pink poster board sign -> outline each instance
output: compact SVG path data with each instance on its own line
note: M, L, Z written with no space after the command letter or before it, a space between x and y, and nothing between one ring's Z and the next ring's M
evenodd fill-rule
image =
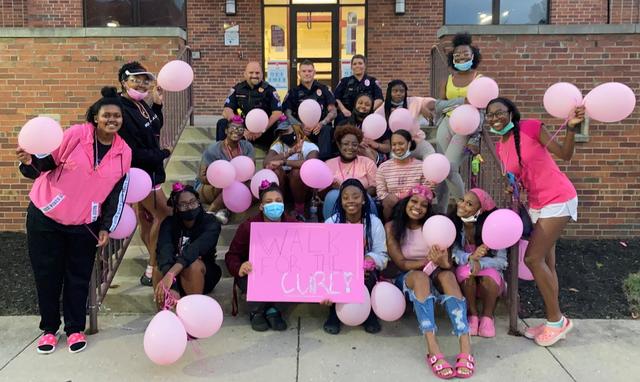
M254 270L248 275L247 301L290 302L318 302L329 298L332 302L359 303L363 300L364 277L363 264L363 226L359 224L275 223L252 223L251 227L249 260Z

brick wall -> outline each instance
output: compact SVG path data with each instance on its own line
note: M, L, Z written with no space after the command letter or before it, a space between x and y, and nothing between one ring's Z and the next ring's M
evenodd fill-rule
M27 4L27 0L0 0L0 27L24 27L26 24Z
M551 85L560 81L570 81L582 90L584 95L595 86L603 82L616 81L625 83L637 93L640 86L640 40L637 35L553 35L495 36L484 35L473 38L484 54L480 72L497 80L502 95L513 99L520 108L524 118L541 118L550 129L555 129L561 121L551 118L545 111L542 105L543 92ZM588 143L576 143L576 154L569 163L561 163L561 169L567 173L578 191L579 199L579 222L569 224L566 237L632 237L640 234L640 135L640 108L636 108L635 112L621 123L603 124L593 121L590 126Z
M28 26L37 28L40 27L83 27L83 0L27 0L28 6Z
M610 19L610 23L617 24L640 23L640 0L609 0Z
M607 0L550 0L550 24L606 24L608 12L607 7ZM618 0L610 0L613 1L620 1Z
M0 190L0 231L22 230L24 226L24 212L28 203L27 193L32 183L20 175L16 167L15 150L20 127L29 119L41 114L58 114L63 127L82 121L86 110L99 96L100 88L105 85L117 86L117 71L121 65L130 60L139 60L151 70L157 72L163 64L176 56L182 44L182 40L178 38L119 38L0 38L0 176L2 183Z

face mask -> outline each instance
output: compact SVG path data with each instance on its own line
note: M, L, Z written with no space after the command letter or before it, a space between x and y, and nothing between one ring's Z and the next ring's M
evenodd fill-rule
M391 152L390 154L392 159L402 160L407 159L411 154L411 152L412 151L408 150L401 156L397 156L395 153Z
M133 99L137 101L140 101L144 99L148 96L148 92L140 92L134 89L130 88L127 89L127 94Z
M263 212L266 217L270 220L272 221L276 221L280 219L284 211L284 204L280 202L274 202L266 204L263 207Z
M454 68L460 71L464 72L470 70L473 65L473 56L471 59L465 62L461 63L454 63Z
M353 115L359 120L363 120L364 118L370 114L371 113L364 113L360 112L354 109L353 111Z
M198 207L198 208L185 211L177 211L178 218L184 221L194 221L199 214L202 207Z
M503 129L499 131L494 129L495 128L491 128L490 131L491 132L498 135L503 136L511 130L514 126L513 122L509 122Z
M481 210L477 210L479 211L475 214L469 217L461 217L460 219L465 223L472 223L477 222L477 220L481 212Z
M403 107L404 105L404 101L396 102L395 103L392 99L390 102L393 107Z
M291 133L289 134L281 135L280 138L281 142L286 145L290 147L294 145L296 141L296 137L297 138L295 133Z

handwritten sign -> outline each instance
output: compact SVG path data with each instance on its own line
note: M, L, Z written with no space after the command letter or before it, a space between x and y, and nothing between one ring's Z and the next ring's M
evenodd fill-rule
M252 223L251 228L249 260L253 267L248 279L247 301L287 302L318 302L329 298L332 302L359 303L363 300L364 277L363 264L363 226L359 224L268 223Z

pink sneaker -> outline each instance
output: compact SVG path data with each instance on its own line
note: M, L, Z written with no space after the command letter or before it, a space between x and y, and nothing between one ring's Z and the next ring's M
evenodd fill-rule
M37 349L37 353L42 354L49 354L55 351L57 345L58 339L58 335L50 333L44 333L40 338L38 342Z
M478 332L479 336L487 338L492 338L496 336L494 321L492 318L488 317L482 317L480 321Z
M469 334L471 336L477 336L478 334L479 324L479 320L478 316L472 315L473 316L468 316Z
M87 342L85 334L82 332L77 332L68 336L67 340L68 348L69 352L74 353L79 352L83 350L87 347Z
M525 337L532 340L540 333L541 333L544 328L545 324L546 323L542 323L542 324L535 326L526 328L524 333L524 337Z
M541 332L534 339L537 345L545 347L551 346L560 340L566 338L566 334L572 330L573 326L573 322L564 316L564 320L562 328L557 328L545 325Z

